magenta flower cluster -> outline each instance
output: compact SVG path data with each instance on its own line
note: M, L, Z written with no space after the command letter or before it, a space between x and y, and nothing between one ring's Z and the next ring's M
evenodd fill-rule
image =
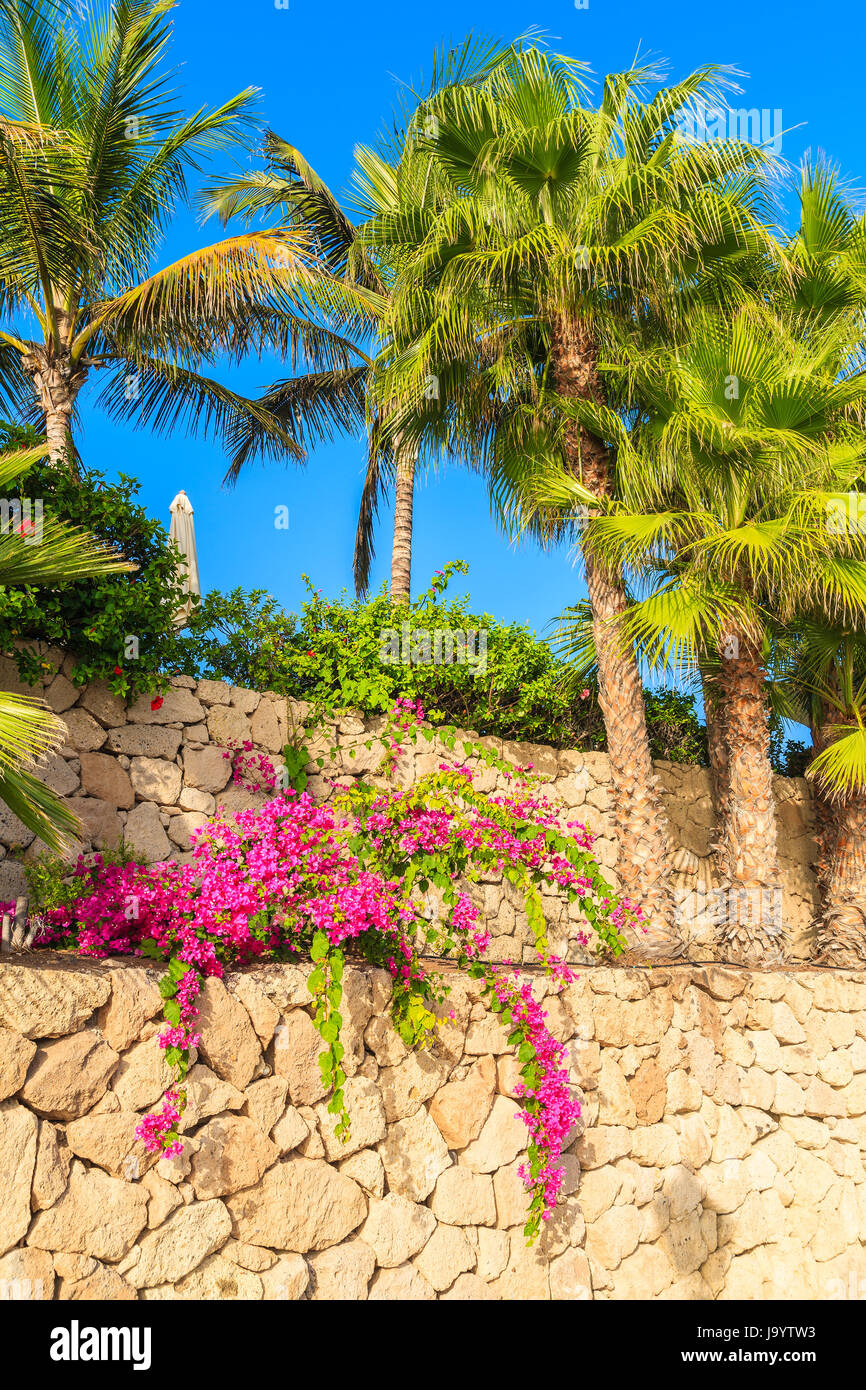
M398 697L388 715L385 728L381 737L389 754L395 757L400 755L402 747L402 735L409 731L419 728L425 717L425 712L420 700L412 700L407 697Z
M227 750L223 752L223 758L231 762L233 783L251 790L275 790L277 781L277 773L271 760L266 754L255 751L253 743L247 739L239 748L234 742L230 742Z
M532 1168L522 1163L518 1172L528 1187L540 1189L543 1199L542 1219L547 1219L555 1206L564 1177L564 1169L557 1164L566 1140L582 1114L580 1104L572 1096L563 1062L566 1050L551 1034L545 1023L547 1015L532 995L531 982L522 983L516 970L512 976L497 976L493 989L500 1003L509 1010L513 1026L534 1049L532 1067L539 1075L533 1085L522 1082L515 1087L515 1096L524 1103L520 1116L529 1129L537 1159ZM558 974L562 982L569 983L575 977L564 965Z
M82 888L72 907L49 911L40 945L73 946L85 954L100 957L148 952L174 958L192 967L180 980L173 1000L177 1016L159 1039L166 1050L187 1051L200 1041L192 1026L196 1016L195 999L204 976L223 974L225 966L267 956L304 956L315 931L323 931L335 947L369 933L385 944L396 976L408 983L421 977L406 929L416 920L399 881L390 882L362 868L343 840L346 826L336 822L333 809L315 806L308 795L290 792L269 801L263 809L240 812L231 824L217 820L196 833L192 864L106 866L98 855L89 867L80 861L76 873ZM150 1148L161 1147L161 1138L174 1130L181 1093L156 1116L148 1116L139 1133Z
M143 1118L137 1133L150 1151L178 1152L185 1099L183 1084L192 1049L198 1046L196 999L205 978L258 959L290 960L314 956L320 1001L334 978L325 958L348 948L389 969L394 981L392 1008L398 1027L420 1016L436 1025L428 1006L443 1002L447 988L440 973L425 970L418 952L438 932L436 948L484 979L493 1006L508 1019L523 1067L520 1097L531 1143L524 1176L540 1214L552 1210L563 1179L557 1160L580 1112L571 1095L562 1047L546 1027L544 1013L518 975L483 960L491 940L467 887L482 873L507 873L539 901L540 884L554 882L571 900L580 899L598 931L599 914L611 928L640 922L637 905L616 900L591 855L593 837L582 823L561 824L556 808L520 769L507 775L507 791L494 797L478 791L469 768L444 763L409 789L355 787L332 806L315 805L309 795L290 790L231 818L215 819L193 835L192 863L108 866L99 856L75 869L77 889L72 905L47 911L38 944L73 948L90 956L143 955L170 962L163 986L166 1025L159 1040L177 1077L160 1110ZM401 699L388 722L397 739L424 716L419 703ZM549 974L560 986L574 977L547 947L543 919L536 933L539 954ZM428 877L441 889L442 918L434 927L423 912ZM331 1058L337 1099L340 1048ZM322 1008L322 1037L328 1042L327 1009Z

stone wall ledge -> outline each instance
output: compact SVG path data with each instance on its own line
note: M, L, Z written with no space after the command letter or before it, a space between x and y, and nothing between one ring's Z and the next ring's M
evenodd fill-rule
M264 802L262 793L231 783L231 767L223 753L247 741L276 763L292 729L302 727L308 706L270 692L249 691L224 682L176 677L157 711L146 695L127 705L99 681L76 689L69 679L71 660L50 647L43 656L55 666L30 693L42 695L68 726L67 744L43 763L42 779L64 798L83 824L83 838L70 857L111 846L123 838L142 863L190 859L190 836L219 808L229 814ZM674 884L682 899L681 928L692 958L713 958L717 929L708 895L715 885L711 851L714 823L708 768L658 761L655 767L678 871ZM515 766L531 763L573 819L584 820L597 837L594 852L615 888L618 850L607 754L486 738L481 742ZM774 778L779 827L782 915L794 959L809 959L819 904L814 868L817 853L811 795L806 780ZM327 777L351 780L375 770L384 751L378 738L384 721L348 711L327 730L309 734L315 757L324 756L324 768L310 763L308 789L315 800L324 801L333 793ZM492 956L530 963L534 956L533 936L515 889L491 879L475 886L493 939ZM25 889L24 865L42 852L31 831L0 805L0 900L11 900ZM545 895L544 907L552 949L572 963L589 965L592 956L580 945L580 908ZM453 756L440 740L404 746L397 777L404 785ZM23 690L12 658L0 656L0 689ZM498 773L469 759L483 791L504 790Z

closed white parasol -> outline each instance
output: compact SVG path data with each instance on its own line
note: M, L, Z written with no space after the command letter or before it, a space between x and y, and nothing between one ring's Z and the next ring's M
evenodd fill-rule
M184 557L186 570L184 587L189 595L197 595L201 593L198 569L193 513L193 508L184 490L180 490L170 505L171 519L169 535ZM174 623L179 629L184 626L191 610L193 604L188 599L178 610Z

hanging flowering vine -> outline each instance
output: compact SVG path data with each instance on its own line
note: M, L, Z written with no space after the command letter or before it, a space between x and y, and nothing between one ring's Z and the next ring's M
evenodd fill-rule
M507 789L496 796L479 790L473 772L462 762L443 762L408 788L394 788L381 776L338 791L334 805L316 805L307 793L289 789L256 808L213 821L195 833L191 864L107 865L99 857L76 870L79 889L72 904L48 911L39 944L73 948L90 955L140 954L169 962L161 987L166 1025L160 1039L175 1079L160 1109L142 1119L137 1133L150 1151L178 1153L190 1050L198 1045L196 998L205 978L257 960L313 960L308 985L323 1046L320 1064L338 1137L348 1135L340 1005L347 951L387 970L394 980L390 1012L405 1044L424 1047L433 1043L450 987L434 960L447 958L481 981L490 1008L500 1015L522 1069L518 1097L528 1134L528 1158L520 1170L531 1196L526 1235L532 1241L556 1202L563 1176L558 1156L581 1111L569 1087L562 1046L552 1037L529 983L517 969L485 959L490 939L470 890L479 877L500 874L523 895L538 960L557 989L575 977L550 949L540 889L552 883L569 902L578 902L587 927L579 939L595 934L599 949L617 954L624 946L622 930L640 924L640 908L613 893L592 853L593 837L582 823L566 822L528 770L512 768L474 743L463 750L499 767ZM423 710L401 701L386 722L384 771L390 770L406 737L417 737Z

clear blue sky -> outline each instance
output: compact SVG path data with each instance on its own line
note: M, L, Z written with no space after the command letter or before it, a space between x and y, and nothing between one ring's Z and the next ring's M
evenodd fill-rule
M825 150L855 182L863 185L863 44L866 26L859 0L789 0L784 4L738 0L703 6L689 0L642 4L635 0L589 0L589 9L577 10L571 0L438 0L434 5L385 0L369 6L289 0L289 9L277 9L273 0L182 0L175 12L175 55L187 110L218 102L250 84L262 88L262 119L300 148L336 192L346 191L354 144L373 142L393 104L398 82L429 72L432 52L444 40L460 40L469 31L509 39L535 27L559 50L588 61L596 75L630 66L637 49L668 58L674 78L707 61L728 63L749 74L736 105L782 111L786 130L782 155L795 166L806 148ZM253 465L233 491L220 486L226 464L219 447L177 435L167 439L108 422L84 397L80 446L86 462L111 474L121 469L140 478L145 506L168 523L168 504L178 488L186 488L195 509L202 588L265 587L290 608L299 603L302 571L329 595L351 585L351 557L363 466L363 446L354 439L316 450L304 468ZM472 567L460 590L469 589L476 610L526 622L542 633L550 619L584 592L580 577L566 551L546 554L531 546L514 551L497 533L481 481L449 468L420 486L417 496L413 588L424 587L432 571L449 559L464 558ZM185 211L174 223L162 262L218 237L218 223L203 228ZM230 384L254 392L283 374L278 363L246 364ZM390 523L382 514L374 579L377 586L389 573ZM274 508L283 503L291 509L288 532L273 529Z

